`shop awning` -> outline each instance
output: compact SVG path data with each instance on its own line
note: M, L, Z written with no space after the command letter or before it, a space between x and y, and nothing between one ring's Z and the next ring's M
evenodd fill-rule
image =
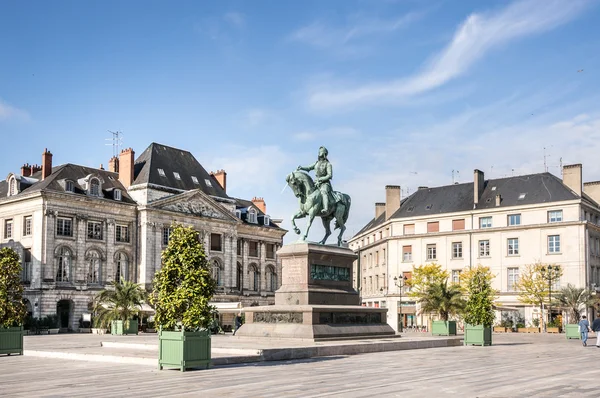
M243 312L241 302L209 302L210 305L214 306L219 313L236 313Z

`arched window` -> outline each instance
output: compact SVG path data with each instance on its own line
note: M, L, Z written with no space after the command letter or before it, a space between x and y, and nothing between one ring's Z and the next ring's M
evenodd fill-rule
M121 278L128 281L128 266L129 262L128 257L125 253L119 252L116 256L116 266L115 281L120 283Z
M70 250L66 247L61 247L58 252L57 261L57 271L55 279L58 282L68 282L70 277L71 268L72 254Z
M223 286L222 270L220 264L218 260L214 260L212 263L212 268L211 270L212 276L218 286Z
M89 194L93 196L100 196L100 183L98 179L94 178L93 177L90 181L90 183Z
M251 290L258 292L260 291L260 273L256 265L251 265L249 269L250 276L250 280L252 284L251 287L250 285Z
M272 292L276 290L277 290L277 274L276 274L274 269L272 266L268 266L266 272L266 282L267 290Z
M257 223L257 214L255 209L251 208L250 208L248 212L248 222L251 223Z
M8 196L12 196L17 194L18 192L17 185L17 181L15 177L14 176L10 178L9 185L9 189Z
M101 277L101 255L96 251L94 250L89 252L87 260L88 260L88 266L87 283L100 283Z
M237 290L241 290L243 287L243 266L239 263L237 263L237 269L236 282L236 286Z
M74 183L73 181L68 180L66 181L65 182L65 189L67 192L71 192L71 193L75 192Z

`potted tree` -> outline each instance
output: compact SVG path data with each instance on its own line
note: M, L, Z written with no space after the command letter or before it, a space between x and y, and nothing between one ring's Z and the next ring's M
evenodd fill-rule
M97 325L101 328L108 328L110 325L111 334L116 335L138 334L138 321L133 317L139 314L143 302L146 296L146 292L136 283L121 279L120 281L110 283L112 289L106 289L101 291L95 299L95 308Z
M461 288L458 284L448 284L448 280L442 282L431 284L418 296L420 303L422 312L438 313L440 320L432 321L432 328L431 326L432 335L456 335L456 321L449 320L450 316L460 314L464 307L464 301Z
M492 344L492 326L495 316L493 309L493 300L496 293L491 287L491 283L493 276L488 267L479 266L464 273L465 290L468 297L465 305L464 318L465 316L464 345L475 345L488 346Z
M593 306L599 301L593 296L589 290L582 288L578 288L570 284L566 285L568 286L562 288L556 296L556 300L568 313L568 322L565 326L566 339L580 339L580 336L578 323L581 317L581 313L585 308Z
M159 326L159 369L166 367L179 368L182 372L189 368L209 368L211 357L211 337L208 328L212 320L212 307L209 303L215 291L216 283L211 274L210 269L203 247L198 238L198 233L192 228L174 224L168 245L162 254L162 266L155 276L151 301L155 308L154 322Z
M26 306L23 301L23 287L20 280L21 271L21 266L18 254L11 248L4 248L0 250L0 354L23 354L23 324L27 313Z

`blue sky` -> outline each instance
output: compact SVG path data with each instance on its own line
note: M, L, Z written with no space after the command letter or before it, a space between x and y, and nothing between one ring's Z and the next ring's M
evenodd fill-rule
M286 175L298 165L314 162L319 145L327 145L334 168L334 188L352 195L353 202L347 238L374 215L374 202L383 201L385 184L401 185L405 195L419 187L452 184L452 170L456 170L455 181L470 182L474 167L484 171L488 179L544 171L544 151L549 172L560 175L559 163L583 163L584 180L600 180L600 88L600 2L593 0L452 1L364 0L281 2L265 1L180 1L171 3L155 1L29 1L0 3L0 137L5 150L0 159L0 178L19 169L24 162L39 163L45 147L53 151L55 164L68 162L94 166L107 163L113 149L105 145L109 130L124 132L123 144L141 153L152 141L190 150L209 171L224 168L228 173L228 193L241 197L264 196L271 216L288 219L298 206L289 189L281 193ZM319 222L310 237L317 239L323 230Z

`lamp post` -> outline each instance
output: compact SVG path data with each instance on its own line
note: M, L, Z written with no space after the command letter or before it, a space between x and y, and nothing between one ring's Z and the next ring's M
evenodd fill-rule
M400 319L398 323L398 332L402 332L403 330L403 326L402 305L402 287L404 286L404 282L407 280L406 276L399 278L395 276L393 280L394 280L394 282L395 286L399 288L398 314L399 319Z
M551 311L551 303L552 281L552 276L553 271L558 270L558 266L553 267L550 265L546 266L548 267L542 267L542 273L548 280L549 293L548 314L548 320L544 326L545 328L546 333L547 331L547 323L550 322L551 314L550 309Z

